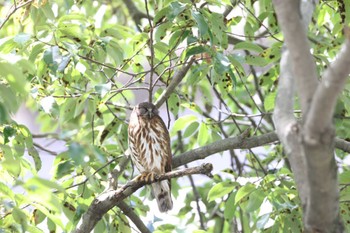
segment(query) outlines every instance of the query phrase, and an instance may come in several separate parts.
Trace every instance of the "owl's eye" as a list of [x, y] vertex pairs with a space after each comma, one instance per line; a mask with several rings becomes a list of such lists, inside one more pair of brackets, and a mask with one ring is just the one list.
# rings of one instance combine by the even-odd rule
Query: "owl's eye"
[[146, 114], [147, 113], [147, 109], [142, 107], [139, 109], [139, 113], [142, 115]]

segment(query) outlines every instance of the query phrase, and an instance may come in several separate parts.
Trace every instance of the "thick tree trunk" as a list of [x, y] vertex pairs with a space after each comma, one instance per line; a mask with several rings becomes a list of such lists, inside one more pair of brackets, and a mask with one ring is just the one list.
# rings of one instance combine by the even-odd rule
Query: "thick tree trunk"
[[[335, 134], [332, 124], [332, 120], [337, 98], [342, 90], [350, 70], [350, 50], [349, 33], [345, 33], [347, 37], [344, 45], [337, 58], [329, 67], [323, 75], [320, 83], [316, 69], [316, 65], [310, 50], [306, 30], [311, 18], [313, 10], [318, 1], [306, 1], [292, 0], [288, 1], [274, 0], [274, 5], [281, 28], [285, 38], [286, 50], [282, 53], [281, 69], [274, 119], [278, 135], [284, 147], [290, 161], [301, 200], [304, 214], [304, 232], [343, 232], [344, 230], [339, 214], [339, 196], [337, 180], [337, 169], [334, 156], [334, 144]], [[298, 95], [302, 111], [302, 122], [297, 121], [293, 115], [294, 99], [294, 88]]]

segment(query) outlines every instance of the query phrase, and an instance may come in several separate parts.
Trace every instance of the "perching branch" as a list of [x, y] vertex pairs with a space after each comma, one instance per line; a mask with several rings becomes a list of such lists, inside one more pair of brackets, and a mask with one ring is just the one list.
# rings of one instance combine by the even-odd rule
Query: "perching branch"
[[[173, 167], [175, 168], [185, 164], [196, 160], [203, 159], [213, 154], [225, 151], [229, 149], [245, 149], [257, 147], [265, 145], [269, 143], [273, 143], [278, 141], [277, 134], [273, 132], [258, 136], [248, 137], [248, 131], [244, 131], [242, 135], [221, 140], [210, 144], [181, 154], [173, 158]], [[147, 183], [139, 183], [133, 180], [117, 190], [110, 190], [102, 194], [95, 199], [84, 216], [82, 221], [77, 227], [76, 232], [89, 232], [109, 209], [113, 208], [116, 205], [122, 200], [133, 193], [139, 188]], [[209, 174], [211, 170], [211, 164], [203, 164], [202, 166], [171, 172], [159, 177], [158, 181], [192, 174]], [[349, 153], [350, 153], [350, 143], [342, 139], [335, 139], [335, 146], [340, 149]]]
[[[116, 190], [108, 190], [97, 197], [92, 203], [87, 211], [83, 216], [81, 221], [76, 228], [75, 233], [81, 233], [90, 232], [102, 217], [106, 213], [112, 208], [120, 203], [120, 202], [145, 185], [153, 183], [152, 182], [140, 181], [136, 177], [118, 189]], [[165, 174], [155, 178], [154, 182], [180, 177], [193, 174], [202, 174], [210, 176], [213, 168], [211, 164], [207, 163], [199, 166], [181, 170], [177, 170], [169, 172]]]

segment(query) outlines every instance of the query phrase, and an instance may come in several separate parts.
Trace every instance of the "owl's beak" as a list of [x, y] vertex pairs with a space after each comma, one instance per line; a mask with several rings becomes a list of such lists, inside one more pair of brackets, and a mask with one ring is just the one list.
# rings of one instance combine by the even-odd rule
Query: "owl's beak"
[[151, 108], [146, 109], [148, 110], [148, 114], [149, 118], [152, 118], [153, 117], [153, 113]]

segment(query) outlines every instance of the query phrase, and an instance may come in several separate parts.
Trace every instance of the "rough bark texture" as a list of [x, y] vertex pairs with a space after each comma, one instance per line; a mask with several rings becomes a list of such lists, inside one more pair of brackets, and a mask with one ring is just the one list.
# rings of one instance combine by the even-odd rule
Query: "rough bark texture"
[[[350, 46], [348, 32], [345, 43], [337, 58], [324, 73], [319, 83], [316, 69], [316, 65], [311, 53], [306, 30], [311, 18], [314, 8], [318, 1], [306, 1], [292, 0], [288, 1], [273, 0], [280, 26], [284, 35], [286, 50], [282, 53], [281, 70], [274, 118], [278, 136], [284, 147], [290, 161], [303, 207], [304, 217], [304, 232], [344, 232], [339, 213], [337, 171], [334, 155], [335, 133], [332, 123], [337, 97], [341, 92], [350, 71]], [[298, 122], [293, 115], [293, 103], [295, 92], [299, 97], [303, 115], [302, 121]], [[337, 146], [344, 148], [341, 140], [336, 140]]]

